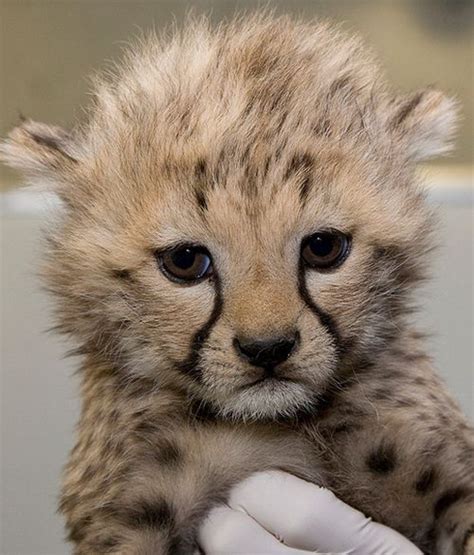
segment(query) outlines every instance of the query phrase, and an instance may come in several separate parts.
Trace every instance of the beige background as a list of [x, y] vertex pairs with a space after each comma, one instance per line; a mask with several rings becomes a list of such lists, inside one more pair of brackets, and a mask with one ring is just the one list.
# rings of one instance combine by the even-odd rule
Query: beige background
[[[14, 190], [18, 180], [12, 173], [0, 169], [0, 189], [13, 189], [0, 195], [1, 281], [0, 312], [0, 474], [0, 554], [5, 555], [59, 555], [71, 552], [62, 539], [62, 521], [55, 513], [60, 469], [73, 442], [73, 430], [78, 411], [77, 380], [73, 375], [77, 360], [63, 358], [68, 346], [46, 331], [51, 325], [49, 298], [41, 291], [35, 272], [41, 251], [40, 228], [48, 219], [44, 199]], [[464, 103], [464, 120], [456, 153], [431, 173], [431, 202], [439, 208], [441, 223], [438, 238], [441, 246], [434, 263], [433, 280], [419, 296], [423, 311], [417, 316], [420, 326], [433, 334], [428, 344], [437, 366], [466, 413], [473, 418], [473, 259], [472, 244], [474, 212], [470, 169], [472, 161], [472, 15], [466, 6], [473, 6], [472, 1], [426, 0], [340, 0], [310, 1], [288, 0], [284, 2], [267, 2], [282, 12], [297, 12], [307, 17], [319, 14], [332, 16], [364, 34], [377, 50], [391, 80], [407, 91], [432, 83], [458, 95]], [[219, 1], [207, 2], [120, 0], [0, 0], [0, 135], [17, 122], [19, 112], [33, 118], [66, 126], [83, 117], [82, 105], [87, 104], [88, 74], [117, 56], [126, 42], [141, 29], [164, 26], [175, 18], [179, 21], [190, 6], [199, 12], [211, 9], [215, 21], [239, 8], [256, 6], [256, 2]]]

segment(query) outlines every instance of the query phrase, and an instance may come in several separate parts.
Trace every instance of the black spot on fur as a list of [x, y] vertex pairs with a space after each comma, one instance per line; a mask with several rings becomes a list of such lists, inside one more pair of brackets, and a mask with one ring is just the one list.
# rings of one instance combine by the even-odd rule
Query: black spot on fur
[[374, 361], [371, 360], [364, 356], [362, 356], [355, 360], [354, 367], [355, 369], [356, 367], [357, 374], [360, 375], [364, 373], [366, 374], [370, 373], [373, 369], [375, 365]]
[[116, 549], [120, 545], [121, 541], [117, 538], [111, 536], [106, 538], [102, 538], [96, 541], [94, 545], [97, 553], [108, 553]]
[[312, 156], [308, 153], [295, 153], [290, 160], [285, 173], [285, 179], [287, 179], [293, 175], [298, 173], [302, 174], [312, 170], [314, 164], [314, 160]]
[[456, 488], [453, 488], [446, 491], [438, 498], [434, 506], [434, 515], [435, 519], [439, 519], [442, 515], [448, 511], [450, 507], [460, 500], [465, 498], [472, 494], [472, 491], [464, 487], [460, 487]]
[[400, 108], [393, 120], [394, 127], [399, 126], [409, 115], [418, 105], [422, 99], [423, 93], [421, 92], [416, 94], [407, 102]]
[[194, 172], [197, 179], [202, 180], [206, 179], [208, 171], [206, 162], [203, 158], [199, 158], [196, 163], [195, 166]]
[[90, 526], [92, 522], [92, 518], [90, 516], [86, 516], [76, 520], [73, 524], [69, 526], [67, 537], [68, 541], [77, 543], [83, 540], [86, 536], [87, 530]]
[[427, 530], [418, 545], [419, 548], [422, 549], [423, 553], [429, 554], [434, 553], [434, 547], [436, 544], [437, 537], [437, 533], [436, 526], [433, 525]]
[[329, 95], [332, 96], [341, 91], [344, 89], [347, 89], [350, 83], [350, 76], [346, 75], [336, 79], [331, 85], [329, 91]]
[[414, 485], [414, 488], [418, 494], [423, 495], [431, 491], [436, 483], [436, 475], [435, 471], [433, 467], [431, 467], [423, 471], [419, 476]]
[[397, 284], [405, 289], [407, 284], [418, 282], [423, 280], [424, 276], [418, 264], [417, 260], [407, 256], [406, 251], [399, 246], [395, 245], [374, 245], [373, 255], [375, 260], [379, 263], [383, 261], [387, 268], [391, 268], [393, 276], [397, 279]]
[[130, 270], [126, 269], [113, 269], [112, 272], [113, 277], [122, 280], [127, 281], [131, 279], [131, 274]]
[[295, 153], [291, 159], [287, 167], [285, 174], [285, 180], [295, 174], [299, 176], [299, 189], [301, 202], [305, 202], [309, 192], [311, 184], [311, 176], [314, 165], [314, 158], [308, 153]]
[[[240, 164], [243, 165], [248, 166], [249, 162], [252, 145], [250, 144], [249, 143], [241, 153], [239, 160]], [[245, 171], [248, 171], [248, 167], [247, 170]]]
[[464, 534], [461, 546], [462, 552], [465, 552], [467, 548], [467, 544], [470, 539], [474, 534], [474, 525], [473, 523]]
[[312, 182], [310, 177], [309, 176], [305, 176], [299, 185], [299, 189], [300, 199], [302, 203], [306, 202], [311, 186]]
[[267, 176], [271, 160], [271, 156], [267, 156], [265, 160], [265, 162], [262, 168], [262, 177], [264, 178]]
[[288, 116], [288, 112], [283, 112], [279, 117], [277, 122], [275, 130], [277, 133], [280, 132]]
[[189, 406], [189, 416], [194, 420], [205, 422], [214, 422], [219, 420], [218, 412], [209, 402], [202, 400], [195, 399], [191, 402]]
[[195, 189], [195, 193], [196, 201], [199, 207], [203, 210], [207, 210], [207, 199], [205, 189], [208, 179], [208, 168], [207, 164], [205, 160], [200, 157], [195, 164], [194, 171], [195, 177], [198, 183], [198, 187]]
[[156, 453], [154, 454], [154, 458], [160, 466], [176, 467], [180, 463], [182, 459], [182, 454], [181, 450], [178, 445], [170, 441], [158, 446]]
[[[339, 377], [331, 382], [316, 398], [314, 401], [314, 409], [320, 418], [324, 418], [328, 414], [330, 414], [331, 408], [333, 408], [341, 393], [346, 391], [354, 385], [354, 381], [350, 379], [346, 379]], [[343, 411], [340, 406], [337, 410], [341, 411], [341, 415], [346, 415], [352, 417], [347, 420], [353, 420], [352, 416], [364, 416], [353, 414], [352, 406], [346, 406]]]
[[152, 433], [157, 431], [158, 427], [156, 422], [147, 418], [145, 418], [136, 423], [134, 430], [135, 432], [140, 435], [144, 435]]
[[404, 408], [413, 407], [417, 406], [417, 402], [413, 399], [412, 399], [405, 397], [398, 397], [400, 398], [396, 398], [394, 402], [396, 406]]
[[381, 387], [374, 390], [374, 395], [375, 399], [384, 401], [387, 400], [392, 400], [394, 396], [393, 390], [389, 387]]
[[99, 469], [95, 466], [91, 464], [88, 464], [82, 474], [82, 480], [87, 481], [91, 480], [96, 474], [98, 470]]
[[389, 444], [382, 442], [375, 450], [370, 453], [366, 461], [367, 466], [371, 472], [382, 475], [386, 475], [392, 472], [395, 468], [397, 463], [395, 446], [393, 444]]
[[108, 437], [102, 445], [102, 449], [104, 456], [111, 455], [121, 455], [125, 450], [125, 446], [123, 442], [120, 438], [112, 437]]
[[61, 150], [60, 148], [59, 141], [55, 138], [48, 136], [43, 136], [35, 133], [31, 133], [30, 135], [33, 140], [37, 143], [43, 146], [45, 146], [52, 149], [60, 151]]
[[126, 510], [128, 511], [122, 513], [124, 519], [129, 526], [135, 528], [152, 528], [156, 529], [173, 528], [175, 520], [172, 509], [168, 503], [164, 500], [160, 500], [155, 502], [144, 501], [140, 504]]
[[116, 384], [117, 393], [124, 396], [128, 399], [138, 399], [146, 397], [152, 391], [156, 389], [157, 385], [156, 381], [151, 378], [143, 376], [137, 376], [132, 379], [128, 375], [124, 375], [122, 379], [118, 380]]
[[208, 209], [206, 193], [204, 191], [200, 189], [199, 189], [195, 191], [195, 193], [196, 201], [198, 205], [203, 211]]
[[59, 504], [59, 512], [69, 512], [73, 510], [77, 507], [80, 502], [80, 498], [78, 494], [72, 493], [68, 494], [65, 494], [61, 496]]
[[315, 135], [320, 136], [330, 136], [331, 132], [331, 125], [329, 119], [325, 118], [323, 118], [317, 123], [313, 126], [313, 131]]
[[173, 534], [168, 541], [167, 552], [168, 555], [188, 555], [196, 552], [204, 555], [200, 548], [196, 544], [194, 540], [189, 538], [183, 538], [181, 534]]
[[30, 133], [31, 139], [40, 145], [56, 151], [71, 161], [77, 163], [78, 161], [63, 150], [63, 146], [59, 139], [51, 136], [47, 136], [41, 135], [37, 133]]
[[333, 435], [342, 434], [348, 434], [359, 430], [363, 427], [359, 424], [357, 424], [350, 422], [344, 422], [336, 426], [331, 430]]

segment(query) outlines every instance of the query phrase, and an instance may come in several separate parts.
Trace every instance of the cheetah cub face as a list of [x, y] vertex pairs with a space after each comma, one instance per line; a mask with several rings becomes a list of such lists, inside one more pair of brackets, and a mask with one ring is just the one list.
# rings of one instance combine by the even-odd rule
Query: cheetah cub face
[[429, 244], [430, 218], [415, 182], [414, 163], [447, 150], [455, 119], [454, 102], [433, 89], [400, 98], [386, 87], [377, 67], [358, 40], [345, 37], [323, 24], [309, 27], [282, 19], [252, 21], [239, 33], [231, 25], [213, 33], [204, 21], [195, 23], [165, 46], [153, 38], [133, 51], [114, 77], [98, 81], [90, 122], [72, 133], [29, 121], [16, 129], [2, 146], [3, 157], [35, 180], [52, 182], [64, 204], [62, 219], [50, 235], [50, 252], [44, 275], [58, 298], [58, 317], [63, 331], [75, 337], [82, 350], [102, 357], [127, 379], [150, 379], [150, 386], [181, 388], [191, 398], [230, 418], [275, 418], [317, 408], [327, 389], [351, 372], [351, 364], [372, 361], [396, 333], [408, 309], [408, 294], [421, 275]]

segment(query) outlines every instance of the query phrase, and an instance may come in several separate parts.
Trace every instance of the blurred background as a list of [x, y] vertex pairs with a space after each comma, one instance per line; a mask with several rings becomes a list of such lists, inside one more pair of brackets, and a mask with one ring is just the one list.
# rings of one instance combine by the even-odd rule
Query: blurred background
[[[73, 440], [73, 428], [78, 412], [77, 377], [72, 375], [77, 361], [62, 358], [69, 347], [45, 331], [51, 326], [49, 300], [41, 290], [35, 274], [40, 253], [40, 231], [55, 203], [43, 196], [22, 190], [18, 176], [1, 166], [0, 171], [1, 290], [0, 369], [1, 414], [0, 551], [2, 555], [59, 555], [71, 551], [62, 540], [62, 521], [55, 514], [59, 474]], [[473, 117], [473, 0], [290, 0], [264, 2], [281, 13], [293, 13], [306, 18], [326, 16], [361, 34], [376, 51], [391, 81], [404, 92], [432, 84], [457, 96], [462, 103], [463, 119], [456, 150], [451, 156], [424, 168], [431, 201], [440, 214], [439, 250], [435, 259], [432, 282], [421, 292], [422, 313], [417, 317], [422, 328], [431, 333], [430, 348], [437, 366], [466, 413], [473, 418], [473, 226], [472, 145]], [[0, 133], [1, 137], [19, 121], [19, 115], [68, 127], [84, 117], [83, 107], [88, 104], [89, 75], [120, 57], [123, 47], [143, 29], [160, 29], [175, 20], [180, 22], [191, 7], [197, 13], [208, 13], [215, 22], [238, 11], [253, 9], [261, 5], [254, 1], [218, 0], [211, 1], [157, 0], [0, 0]]]

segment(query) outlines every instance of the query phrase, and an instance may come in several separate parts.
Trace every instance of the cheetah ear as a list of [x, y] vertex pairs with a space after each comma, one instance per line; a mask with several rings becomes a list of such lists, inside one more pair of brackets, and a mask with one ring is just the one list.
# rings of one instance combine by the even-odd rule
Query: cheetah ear
[[25, 120], [22, 124], [12, 130], [7, 138], [0, 143], [0, 159], [13, 168], [19, 169], [27, 180], [33, 182], [52, 181], [60, 183], [68, 180], [68, 175], [75, 171], [79, 162], [74, 142], [71, 135], [59, 127], [47, 125], [29, 120]]
[[447, 153], [452, 149], [452, 143], [457, 126], [458, 114], [458, 106], [456, 100], [439, 91], [431, 89], [425, 89], [395, 102], [395, 107], [390, 116], [389, 124], [391, 129], [406, 142], [410, 158], [416, 161], [421, 161]]

